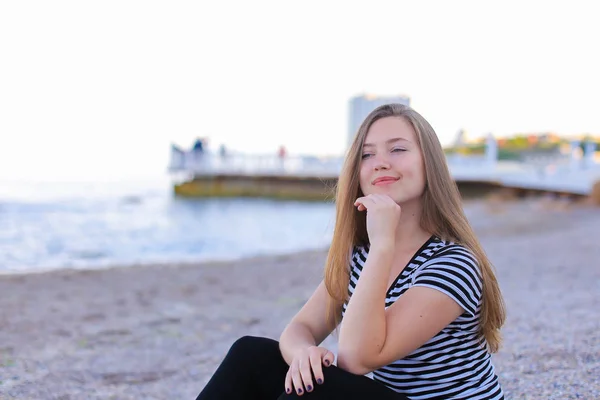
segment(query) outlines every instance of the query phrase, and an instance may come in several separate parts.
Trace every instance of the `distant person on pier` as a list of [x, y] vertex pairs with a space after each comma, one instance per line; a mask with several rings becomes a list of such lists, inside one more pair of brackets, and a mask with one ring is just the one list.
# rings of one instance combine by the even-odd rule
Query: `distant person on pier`
[[285, 161], [287, 154], [287, 148], [286, 150], [285, 146], [280, 146], [278, 150], [279, 167], [283, 170], [285, 169]]
[[194, 152], [198, 154], [202, 154], [204, 151], [204, 147], [205, 147], [204, 143], [204, 139], [198, 138], [197, 138], [194, 144], [192, 149]]
[[[337, 186], [334, 234], [324, 269], [324, 280], [283, 331], [278, 341], [269, 338], [245, 336], [237, 340], [197, 399], [290, 399], [305, 396], [309, 399], [443, 399], [500, 400], [504, 397], [490, 354], [498, 350], [501, 340], [500, 329], [505, 320], [504, 302], [493, 268], [463, 212], [460, 194], [449, 172], [441, 145], [432, 127], [420, 114], [405, 105], [391, 104], [378, 107], [365, 118], [356, 135], [346, 158]], [[338, 333], [337, 364], [332, 350], [319, 346], [336, 329]]]
[[287, 154], [287, 150], [286, 150], [285, 146], [280, 146], [278, 152], [278, 156], [280, 159], [284, 159], [285, 158]]
[[201, 138], [197, 138], [192, 148], [193, 155], [195, 167], [197, 169], [202, 169], [205, 167], [206, 159], [205, 161], [206, 155], [206, 139]]

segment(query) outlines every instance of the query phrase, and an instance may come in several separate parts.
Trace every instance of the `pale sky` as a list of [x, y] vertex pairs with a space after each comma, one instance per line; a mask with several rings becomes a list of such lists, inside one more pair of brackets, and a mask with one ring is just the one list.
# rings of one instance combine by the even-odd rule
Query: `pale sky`
[[254, 152], [275, 152], [279, 145], [286, 145], [291, 153], [337, 154], [345, 150], [349, 97], [362, 93], [410, 96], [412, 106], [433, 124], [443, 144], [448, 144], [462, 127], [470, 134], [552, 131], [565, 134], [586, 132], [600, 134], [600, 25], [597, 21], [599, 7], [595, 1], [301, 1], [76, 1], [5, 1], [0, 3], [0, 179], [80, 180], [163, 175], [167, 167], [170, 142], [189, 147], [196, 136], [208, 136], [214, 146], [223, 143], [235, 150]]

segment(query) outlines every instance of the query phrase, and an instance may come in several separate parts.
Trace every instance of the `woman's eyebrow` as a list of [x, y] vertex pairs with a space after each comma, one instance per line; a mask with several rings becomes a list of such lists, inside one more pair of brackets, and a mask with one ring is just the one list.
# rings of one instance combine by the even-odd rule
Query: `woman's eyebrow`
[[[404, 141], [409, 142], [407, 139], [400, 137], [396, 138], [393, 138], [386, 141], [385, 144], [389, 145], [390, 144], [399, 141]], [[373, 147], [376, 145], [372, 143], [365, 143], [364, 142], [363, 147]]]

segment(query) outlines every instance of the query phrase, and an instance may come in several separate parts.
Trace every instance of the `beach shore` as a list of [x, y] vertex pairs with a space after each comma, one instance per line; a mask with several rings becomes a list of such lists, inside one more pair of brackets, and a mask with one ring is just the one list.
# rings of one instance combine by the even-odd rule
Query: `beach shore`
[[[259, 257], [232, 262], [124, 267], [90, 271], [60, 271], [0, 277], [0, 399], [72, 400], [78, 399], [193, 399], [201, 390], [233, 341], [242, 335], [259, 335], [276, 338], [290, 319], [309, 297], [321, 279], [326, 250], [273, 257]], [[492, 199], [466, 202], [465, 209], [497, 271], [508, 309], [503, 348], [493, 358], [507, 399], [600, 399], [600, 209], [583, 204], [576, 205], [562, 200], [529, 199], [513, 200]], [[327, 346], [335, 342], [329, 337]]]

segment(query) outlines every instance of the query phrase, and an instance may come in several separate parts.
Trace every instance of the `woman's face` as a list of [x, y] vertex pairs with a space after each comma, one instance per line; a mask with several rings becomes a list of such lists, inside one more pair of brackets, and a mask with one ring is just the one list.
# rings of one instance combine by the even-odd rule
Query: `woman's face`
[[426, 181], [423, 158], [414, 129], [403, 117], [387, 117], [378, 120], [371, 125], [364, 142], [360, 167], [360, 186], [364, 195], [375, 194], [385, 194], [389, 196], [399, 205], [420, 198], [424, 190]]

